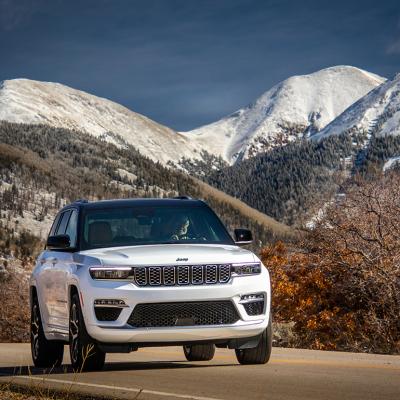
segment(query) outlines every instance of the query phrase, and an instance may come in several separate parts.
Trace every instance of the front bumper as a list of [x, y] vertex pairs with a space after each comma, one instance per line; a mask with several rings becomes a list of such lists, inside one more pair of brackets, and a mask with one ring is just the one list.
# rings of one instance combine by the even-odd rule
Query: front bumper
[[[96, 281], [88, 277], [84, 280], [83, 285], [80, 289], [83, 301], [83, 312], [87, 330], [90, 336], [100, 342], [107, 343], [167, 343], [205, 341], [216, 341], [226, 339], [237, 339], [251, 337], [261, 334], [268, 324], [270, 309], [270, 286], [268, 272], [264, 269], [261, 274], [253, 276], [233, 277], [229, 283], [221, 284], [194, 286], [152, 287], [140, 288], [132, 283], [105, 281]], [[136, 305], [142, 303], [160, 303], [206, 301], [217, 301], [220, 300], [231, 300], [239, 315], [239, 319], [236, 323], [229, 325], [183, 326], [166, 327], [134, 328], [126, 323]], [[98, 321], [95, 315], [93, 303], [97, 299], [119, 299], [124, 301], [128, 307], [123, 308], [121, 313], [116, 321], [108, 322]], [[264, 313], [256, 316], [249, 316], [240, 302], [241, 296], [253, 293], [264, 293]]]

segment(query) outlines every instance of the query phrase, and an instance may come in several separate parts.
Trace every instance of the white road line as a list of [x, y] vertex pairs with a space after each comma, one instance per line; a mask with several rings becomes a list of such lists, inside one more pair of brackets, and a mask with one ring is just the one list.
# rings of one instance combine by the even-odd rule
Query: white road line
[[14, 381], [15, 378], [29, 380], [35, 380], [40, 381], [44, 383], [49, 382], [67, 384], [73, 386], [79, 386], [94, 387], [104, 389], [124, 391], [133, 392], [139, 394], [139, 393], [178, 398], [192, 400], [223, 400], [220, 399], [208, 397], [189, 395], [175, 393], [169, 392], [156, 391], [144, 389], [124, 387], [97, 384], [65, 380], [30, 376], [17, 375], [12, 377]]

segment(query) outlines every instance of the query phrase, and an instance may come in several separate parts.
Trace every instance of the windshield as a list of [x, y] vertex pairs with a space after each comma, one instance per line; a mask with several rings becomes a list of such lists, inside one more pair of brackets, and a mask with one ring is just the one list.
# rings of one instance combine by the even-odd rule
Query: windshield
[[180, 243], [213, 244], [235, 244], [221, 222], [209, 208], [204, 206], [160, 206], [151, 207], [143, 206], [115, 208], [93, 209], [84, 210], [81, 237], [81, 249], [88, 249], [121, 246]]

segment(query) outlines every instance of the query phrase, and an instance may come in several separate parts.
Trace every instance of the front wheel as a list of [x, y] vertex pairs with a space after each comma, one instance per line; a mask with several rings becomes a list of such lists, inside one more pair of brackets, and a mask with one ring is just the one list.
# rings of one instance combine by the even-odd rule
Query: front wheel
[[35, 367], [46, 368], [51, 368], [60, 366], [63, 360], [64, 348], [64, 343], [57, 341], [51, 341], [46, 338], [44, 333], [38, 300], [36, 295], [32, 298], [31, 311], [30, 333], [31, 345], [31, 349], [32, 359]]
[[104, 366], [106, 353], [100, 350], [96, 343], [91, 339], [86, 330], [86, 329], [80, 305], [79, 295], [74, 294], [71, 301], [70, 312], [69, 331], [70, 329], [69, 340], [70, 356], [73, 369], [77, 372], [101, 370]]
[[269, 323], [267, 327], [262, 334], [260, 340], [258, 344], [255, 348], [243, 349], [235, 349], [237, 359], [239, 363], [244, 365], [257, 364], [265, 364], [269, 361], [271, 353], [272, 347], [272, 319], [270, 315]]
[[198, 344], [196, 345], [188, 345], [183, 346], [184, 353], [187, 360], [190, 361], [210, 361], [214, 357], [215, 351], [215, 346], [212, 344]]

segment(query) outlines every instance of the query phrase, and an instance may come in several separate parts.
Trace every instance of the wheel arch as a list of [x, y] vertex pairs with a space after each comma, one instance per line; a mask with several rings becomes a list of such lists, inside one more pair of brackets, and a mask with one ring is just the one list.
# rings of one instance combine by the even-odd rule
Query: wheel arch
[[68, 302], [69, 306], [71, 305], [72, 297], [72, 296], [76, 294], [80, 297], [80, 293], [78, 288], [76, 284], [77, 283], [70, 283], [68, 287]]
[[29, 290], [29, 298], [31, 306], [34, 298], [34, 297], [38, 297], [37, 288], [35, 284], [31, 284]]

